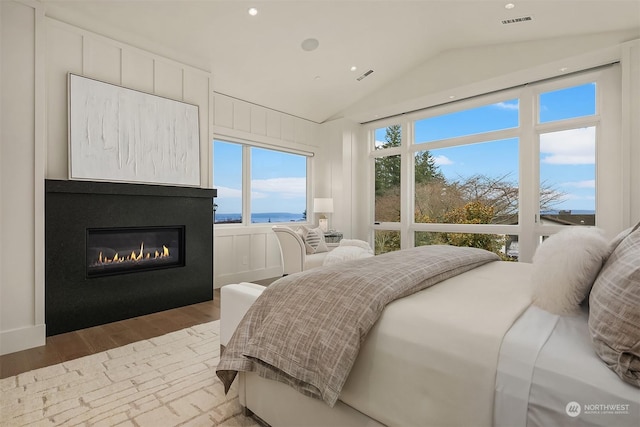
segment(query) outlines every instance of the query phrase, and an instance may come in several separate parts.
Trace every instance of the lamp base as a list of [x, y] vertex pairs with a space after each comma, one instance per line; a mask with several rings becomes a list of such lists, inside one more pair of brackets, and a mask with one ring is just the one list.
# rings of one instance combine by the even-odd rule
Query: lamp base
[[328, 219], [324, 218], [325, 219], [321, 218], [320, 220], [319, 218], [319, 228], [325, 232], [325, 234], [328, 230]]

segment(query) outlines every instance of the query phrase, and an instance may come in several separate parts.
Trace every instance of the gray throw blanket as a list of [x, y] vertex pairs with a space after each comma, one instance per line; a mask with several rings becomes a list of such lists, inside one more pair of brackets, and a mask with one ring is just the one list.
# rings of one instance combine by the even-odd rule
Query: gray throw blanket
[[218, 364], [216, 372], [228, 391], [238, 371], [255, 371], [261, 376], [287, 383], [305, 395], [324, 400], [330, 407], [335, 404], [357, 356], [362, 342], [388, 303], [426, 288], [439, 282], [499, 258], [496, 254], [480, 249], [437, 245], [418, 247], [314, 269], [283, 277], [269, 286], [254, 303], [238, 326]]

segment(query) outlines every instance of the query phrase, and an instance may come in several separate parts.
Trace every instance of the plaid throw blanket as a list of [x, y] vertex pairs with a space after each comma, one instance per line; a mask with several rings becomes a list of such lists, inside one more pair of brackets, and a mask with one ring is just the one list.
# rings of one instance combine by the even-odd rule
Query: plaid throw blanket
[[216, 372], [227, 392], [238, 371], [255, 371], [261, 376], [287, 383], [302, 393], [324, 401], [332, 407], [337, 400], [367, 333], [377, 320], [388, 303], [426, 288], [439, 282], [499, 258], [493, 253], [479, 249], [437, 245], [413, 248], [306, 271], [283, 277], [269, 286], [254, 303], [237, 328], [218, 364]]

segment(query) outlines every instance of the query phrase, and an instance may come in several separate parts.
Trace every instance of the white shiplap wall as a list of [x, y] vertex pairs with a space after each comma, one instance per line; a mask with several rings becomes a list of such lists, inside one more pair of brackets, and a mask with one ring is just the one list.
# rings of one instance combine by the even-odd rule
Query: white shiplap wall
[[67, 100], [67, 74], [73, 73], [137, 90], [196, 105], [199, 110], [201, 187], [208, 187], [210, 180], [209, 174], [210, 144], [212, 129], [210, 118], [212, 77], [208, 71], [197, 69], [102, 36], [86, 31], [51, 18], [46, 18], [47, 50], [46, 48], [47, 82], [47, 179], [68, 179]]

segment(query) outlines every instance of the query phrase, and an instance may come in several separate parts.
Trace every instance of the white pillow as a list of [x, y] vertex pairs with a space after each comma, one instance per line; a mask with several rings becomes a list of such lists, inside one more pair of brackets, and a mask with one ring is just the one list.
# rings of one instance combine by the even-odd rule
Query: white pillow
[[354, 239], [342, 239], [340, 242], [339, 246], [352, 246], [359, 247], [373, 254], [373, 251], [371, 247], [368, 242], [362, 240]]
[[299, 234], [300, 234], [305, 244], [306, 252], [308, 255], [316, 253], [327, 252], [328, 250], [324, 237], [324, 231], [320, 228], [310, 229], [302, 225], [299, 229]]
[[533, 286], [533, 304], [549, 312], [560, 315], [572, 315], [578, 312], [579, 306], [589, 293], [592, 286], [604, 262], [609, 254], [609, 243], [600, 230], [595, 228], [587, 228], [579, 226], [573, 226], [546, 239], [538, 248], [533, 258], [533, 271], [531, 279]]
[[326, 266], [344, 262], [346, 261], [370, 257], [374, 257], [373, 251], [368, 250], [356, 245], [340, 245], [332, 251], [328, 253], [323, 262], [323, 266]]

